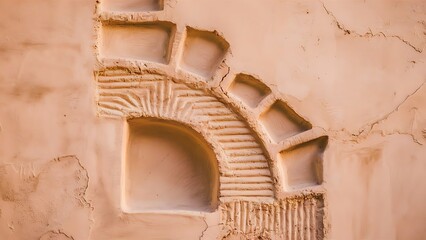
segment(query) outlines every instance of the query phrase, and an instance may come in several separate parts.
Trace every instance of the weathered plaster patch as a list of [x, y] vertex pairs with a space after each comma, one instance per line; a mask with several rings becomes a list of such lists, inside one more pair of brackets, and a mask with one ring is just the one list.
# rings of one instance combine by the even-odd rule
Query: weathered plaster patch
[[[0, 182], [0, 192], [3, 202], [0, 202], [0, 206], [7, 207], [15, 210], [1, 216], [0, 221], [7, 222], [11, 227], [11, 231], [8, 236], [12, 238], [25, 239], [41, 236], [43, 232], [66, 228], [66, 231], [81, 237], [88, 235], [90, 223], [90, 214], [93, 209], [90, 203], [85, 197], [89, 179], [87, 170], [84, 168], [76, 156], [70, 155], [56, 158], [45, 164], [36, 167], [32, 165], [28, 166], [14, 164], [4, 165], [1, 167]], [[68, 225], [78, 219], [81, 223]], [[51, 239], [46, 234], [43, 239]], [[64, 235], [60, 232], [55, 232], [61, 235]], [[66, 236], [73, 239], [70, 235]]]

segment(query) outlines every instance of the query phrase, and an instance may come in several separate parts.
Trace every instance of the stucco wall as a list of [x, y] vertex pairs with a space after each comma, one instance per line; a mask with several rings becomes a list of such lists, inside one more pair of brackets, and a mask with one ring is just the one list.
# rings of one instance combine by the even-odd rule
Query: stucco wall
[[[254, 75], [283, 94], [291, 107], [309, 120], [313, 126], [324, 129], [330, 138], [324, 156], [324, 186], [326, 190], [327, 234], [328, 239], [423, 239], [426, 235], [426, 182], [424, 178], [426, 167], [426, 60], [424, 50], [426, 43], [426, 4], [422, 1], [231, 1], [165, 0], [166, 17], [175, 24], [217, 31], [229, 42], [231, 54], [226, 63], [234, 73], [242, 72]], [[196, 215], [150, 214], [130, 216], [120, 212], [120, 172], [123, 144], [123, 120], [102, 118], [97, 115], [94, 71], [97, 62], [94, 47], [96, 40], [94, 23], [95, 1], [69, 0], [0, 0], [0, 239], [162, 239], [214, 239], [220, 227], [216, 218], [206, 218]]]

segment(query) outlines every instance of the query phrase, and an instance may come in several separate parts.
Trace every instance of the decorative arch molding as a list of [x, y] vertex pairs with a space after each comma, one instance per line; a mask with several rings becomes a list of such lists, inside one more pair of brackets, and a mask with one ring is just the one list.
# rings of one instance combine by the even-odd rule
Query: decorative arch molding
[[151, 71], [143, 71], [139, 74], [117, 74], [117, 70], [107, 69], [97, 74], [98, 88], [98, 105], [99, 115], [110, 117], [120, 117], [128, 119], [146, 117], [176, 121], [189, 126], [202, 135], [211, 145], [218, 157], [220, 177], [220, 199], [224, 201], [243, 198], [247, 200], [272, 202], [274, 198], [274, 189], [273, 180], [270, 170], [268, 157], [265, 153], [264, 148], [245, 120], [212, 94], [200, 89], [192, 88], [183, 83], [176, 83], [170, 77]]
[[131, 1], [131, 5], [111, 4], [113, 0], [104, 0], [97, 6], [96, 19], [97, 42], [95, 48], [98, 64], [95, 74], [97, 89], [97, 108], [99, 116], [118, 118], [126, 121], [151, 118], [177, 122], [192, 129], [203, 137], [216, 155], [219, 177], [219, 210], [223, 236], [238, 235], [248, 238], [262, 237], [284, 239], [324, 239], [326, 231], [325, 190], [323, 186], [323, 155], [326, 150], [328, 139], [326, 132], [310, 123], [305, 116], [297, 114], [276, 87], [267, 85], [260, 78], [245, 72], [235, 72], [232, 66], [226, 64], [232, 45], [218, 31], [180, 25], [170, 20], [174, 10], [169, 7], [167, 1]]

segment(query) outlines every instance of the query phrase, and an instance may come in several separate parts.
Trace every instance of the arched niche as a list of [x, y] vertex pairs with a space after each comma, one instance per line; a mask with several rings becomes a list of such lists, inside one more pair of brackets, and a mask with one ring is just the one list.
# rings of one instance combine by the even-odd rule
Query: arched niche
[[179, 211], [201, 211], [210, 212], [215, 210], [218, 204], [219, 174], [216, 156], [212, 149], [202, 136], [191, 128], [175, 121], [152, 118], [138, 118], [127, 121], [126, 148], [123, 164], [123, 188], [122, 205], [125, 212]]

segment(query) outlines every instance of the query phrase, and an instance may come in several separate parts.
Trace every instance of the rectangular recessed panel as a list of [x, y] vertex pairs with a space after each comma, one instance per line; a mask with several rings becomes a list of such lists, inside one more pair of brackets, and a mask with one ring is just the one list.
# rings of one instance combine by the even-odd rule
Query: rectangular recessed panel
[[230, 45], [220, 36], [217, 33], [213, 32], [202, 31], [191, 28], [187, 28], [187, 35], [185, 41], [182, 58], [180, 64], [181, 67], [186, 70], [193, 73], [205, 78], [211, 78], [223, 59]]
[[109, 11], [113, 11], [134, 12], [154, 11], [158, 11], [163, 10], [163, 0], [104, 0], [102, 3], [102, 8]]
[[274, 142], [279, 142], [285, 140], [285, 139], [300, 133], [309, 129], [313, 126], [309, 123], [299, 116], [289, 107], [285, 103], [281, 101], [276, 101], [271, 107], [262, 114], [260, 118], [261, 122], [268, 134]]
[[167, 63], [169, 60], [171, 39], [174, 32], [174, 25], [166, 22], [152, 22], [154, 23], [134, 24], [112, 24], [103, 26], [102, 35], [102, 42], [100, 52], [103, 57], [110, 58], [119, 58], [143, 60], [162, 63]]
[[280, 166], [282, 169], [282, 178], [285, 179], [285, 187], [289, 190], [299, 189], [300, 188], [317, 185], [322, 183], [322, 158], [323, 152], [327, 144], [327, 137], [322, 137], [317, 139], [304, 143], [280, 153], [279, 160], [280, 158]]
[[230, 92], [244, 103], [250, 107], [254, 108], [258, 106], [258, 105], [271, 91], [267, 86], [257, 79], [252, 76], [245, 74], [238, 74], [230, 87]]

